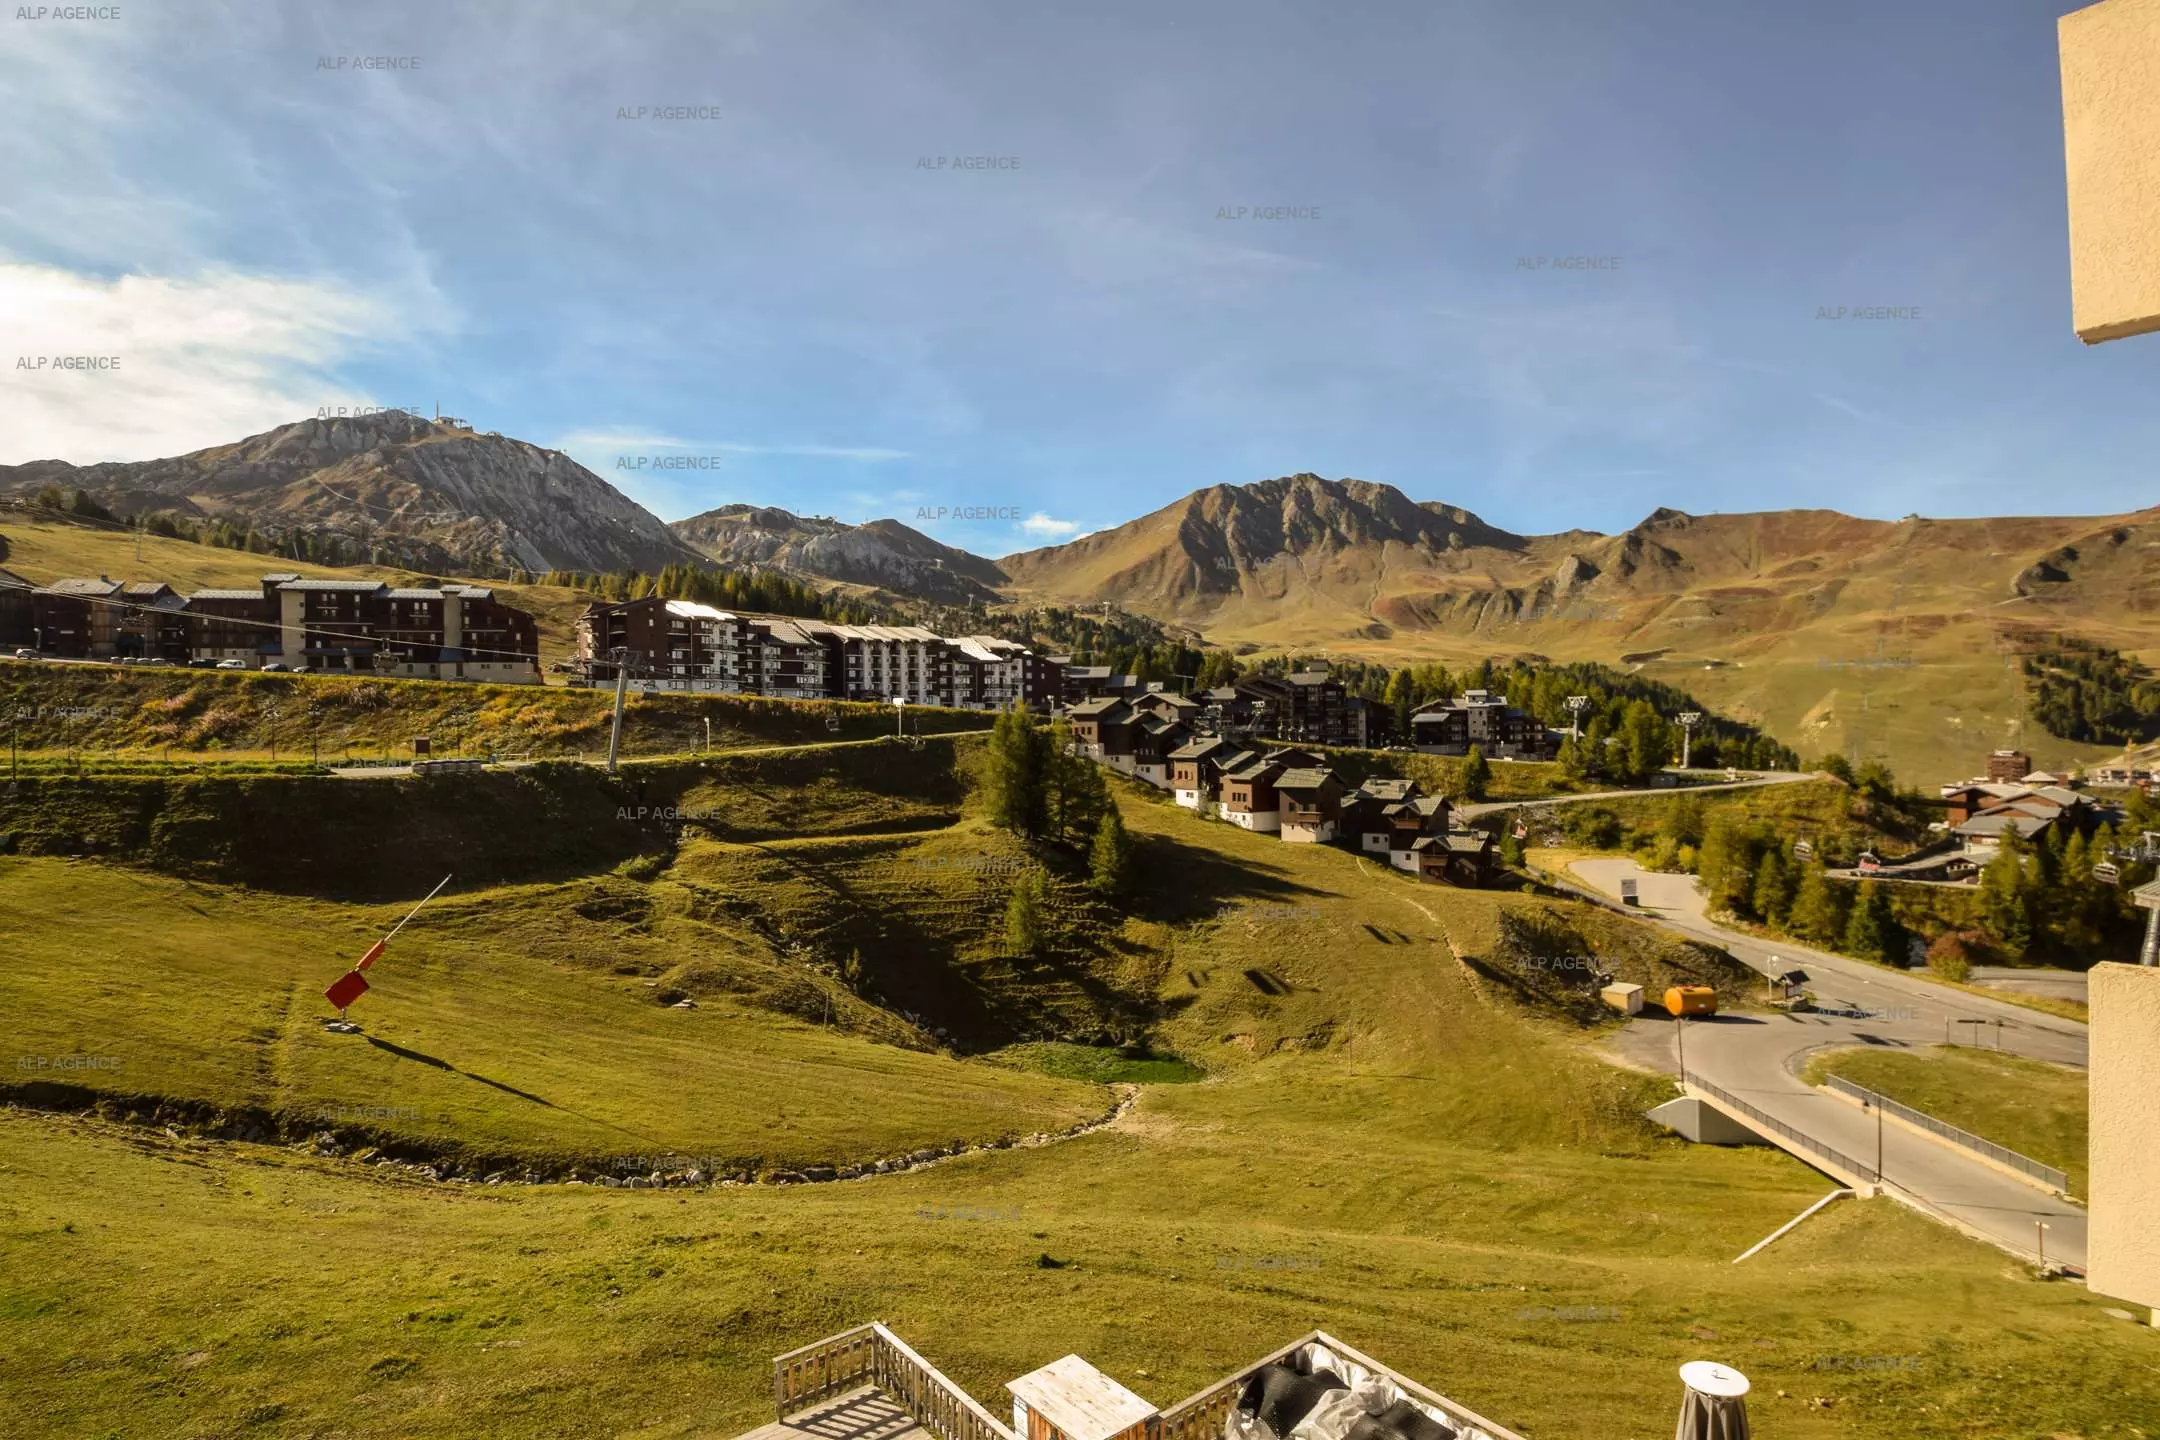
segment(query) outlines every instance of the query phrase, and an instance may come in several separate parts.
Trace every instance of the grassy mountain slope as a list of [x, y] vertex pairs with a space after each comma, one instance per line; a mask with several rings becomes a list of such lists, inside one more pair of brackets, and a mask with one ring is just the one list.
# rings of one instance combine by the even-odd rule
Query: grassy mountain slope
[[[1200, 627], [1211, 642], [1375, 658], [1464, 660], [1519, 652], [1640, 667], [1805, 751], [1841, 750], [1885, 760], [1913, 778], [1951, 778], [1971, 769], [1978, 752], [2019, 740], [2025, 700], [2014, 653], [2047, 629], [2085, 636], [2122, 650], [2160, 653], [2160, 516], [1868, 521], [1821, 510], [1694, 516], [1661, 510], [1623, 535], [1513, 536], [1447, 507], [1415, 504], [1388, 487], [1302, 475], [1249, 486], [1218, 486], [1121, 527], [1001, 561], [1021, 601], [1072, 604], [1112, 599], [1143, 614]], [[2063, 765], [2109, 752], [2054, 740], [2027, 726], [2022, 737], [2038, 763]]]
[[[2036, 1284], [1996, 1254], [1888, 1203], [1844, 1202], [1745, 1266], [1729, 1260], [1822, 1194], [1822, 1179], [1780, 1153], [1689, 1147], [1639, 1118], [1669, 1087], [1597, 1057], [1603, 1026], [1538, 993], [1534, 943], [1591, 949], [1638, 978], [1716, 971], [1716, 960], [1600, 909], [1422, 885], [1338, 851], [1253, 837], [1120, 787], [1145, 877], [1106, 952], [1152, 983], [1159, 1040], [1214, 1073], [1210, 1083], [1150, 1087], [1125, 1120], [1079, 1140], [977, 1153], [921, 1171], [840, 1184], [645, 1192], [555, 1186], [458, 1187], [271, 1146], [26, 1111], [0, 1113], [0, 1301], [20, 1368], [0, 1418], [21, 1433], [169, 1434], [338, 1428], [353, 1435], [738, 1434], [767, 1419], [771, 1355], [876, 1315], [985, 1401], [1046, 1358], [1076, 1350], [1162, 1404], [1318, 1324], [1529, 1435], [1662, 1433], [1681, 1361], [1715, 1354], [1748, 1371], [1757, 1426], [1794, 1438], [2128, 1433], [2160, 1415], [2139, 1335], [2074, 1286]], [[887, 835], [750, 843], [698, 835], [650, 882], [600, 877], [576, 887], [503, 888], [464, 898], [396, 943], [362, 1018], [399, 1053], [319, 1031], [309, 995], [324, 961], [361, 943], [392, 910], [284, 901], [94, 865], [0, 859], [0, 926], [71, 947], [0, 972], [0, 1012], [30, 1020], [25, 1049], [117, 1057], [85, 1083], [419, 1112], [385, 1121], [480, 1155], [708, 1148], [739, 1157], [854, 1157], [920, 1134], [995, 1134], [1099, 1107], [1100, 1090], [911, 1051], [712, 997], [688, 1012], [659, 1006], [641, 968], [668, 955], [744, 975], [761, 931], [732, 915], [703, 919], [688, 897], [707, 887], [817, 936], [827, 905], [885, 909], [900, 891], [867, 888]], [[1005, 852], [966, 819], [913, 838], [925, 860]], [[138, 982], [151, 952], [189, 983], [155, 995]], [[927, 890], [979, 871], [908, 865]], [[930, 924], [927, 894], [904, 923]]]

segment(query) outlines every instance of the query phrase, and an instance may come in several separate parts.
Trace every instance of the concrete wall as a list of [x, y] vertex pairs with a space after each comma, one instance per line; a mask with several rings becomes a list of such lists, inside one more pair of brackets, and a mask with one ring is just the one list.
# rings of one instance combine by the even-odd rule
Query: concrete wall
[[2058, 21], [2074, 329], [2087, 344], [2160, 330], [2160, 0], [2107, 0], [2061, 17]]
[[2160, 968], [2101, 962], [2089, 970], [2090, 1036], [2089, 1162], [2091, 1191], [2088, 1241], [2089, 1291], [2160, 1310], [2160, 1108], [2152, 1103], [2160, 1091]]

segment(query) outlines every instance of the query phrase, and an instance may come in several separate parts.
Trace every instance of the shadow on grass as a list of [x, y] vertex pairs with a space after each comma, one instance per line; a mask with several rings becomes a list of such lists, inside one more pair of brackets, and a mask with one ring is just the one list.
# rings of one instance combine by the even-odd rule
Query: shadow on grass
[[519, 1098], [553, 1109], [553, 1103], [531, 1093], [459, 1068], [446, 1061], [370, 1035], [364, 1037], [370, 1045], [405, 1059], [410, 1059], [478, 1082]]

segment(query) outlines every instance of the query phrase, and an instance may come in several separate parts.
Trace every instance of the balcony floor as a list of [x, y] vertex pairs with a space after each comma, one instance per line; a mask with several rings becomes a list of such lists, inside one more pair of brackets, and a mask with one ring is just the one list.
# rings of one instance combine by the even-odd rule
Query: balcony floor
[[906, 1411], [873, 1386], [864, 1388], [818, 1404], [783, 1421], [768, 1424], [743, 1435], [739, 1440], [912, 1440], [919, 1436], [933, 1440]]

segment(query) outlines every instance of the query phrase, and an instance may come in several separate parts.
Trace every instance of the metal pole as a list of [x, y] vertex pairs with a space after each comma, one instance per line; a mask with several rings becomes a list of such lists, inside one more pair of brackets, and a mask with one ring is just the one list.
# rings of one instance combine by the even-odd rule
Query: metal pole
[[607, 767], [610, 774], [616, 774], [622, 728], [627, 678], [627, 650], [618, 649], [614, 652], [617, 662], [617, 679], [613, 705], [613, 713], [608, 752]]
[[1884, 1180], [1883, 1149], [1883, 1140], [1884, 1136], [1883, 1123], [1884, 1107], [1879, 1103], [1875, 1103], [1873, 1107], [1877, 1116], [1878, 1148], [1875, 1177], [1878, 1184]]
[[1680, 1082], [1685, 1087], [1686, 1081], [1684, 1044], [1685, 1015], [1676, 1017], [1676, 1033], [1679, 1051]]

